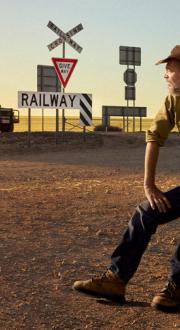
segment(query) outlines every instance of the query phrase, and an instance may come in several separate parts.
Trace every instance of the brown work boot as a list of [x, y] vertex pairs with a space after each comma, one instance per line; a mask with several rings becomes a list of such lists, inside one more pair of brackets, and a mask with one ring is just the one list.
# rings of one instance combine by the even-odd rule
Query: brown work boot
[[155, 296], [152, 301], [151, 306], [156, 308], [158, 309], [170, 311], [176, 310], [180, 305], [180, 286], [173, 282], [168, 282], [166, 286], [164, 287], [160, 293]]
[[124, 303], [125, 301], [125, 283], [114, 273], [109, 269], [101, 276], [95, 277], [89, 280], [81, 281], [76, 281], [73, 286], [73, 289], [85, 293], [98, 297], [106, 298], [120, 303]]

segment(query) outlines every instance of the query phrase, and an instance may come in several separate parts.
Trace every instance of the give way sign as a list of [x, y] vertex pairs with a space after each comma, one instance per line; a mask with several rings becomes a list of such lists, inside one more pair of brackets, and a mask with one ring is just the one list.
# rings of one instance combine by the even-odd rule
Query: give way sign
[[58, 58], [52, 58], [53, 63], [58, 76], [60, 81], [62, 84], [64, 88], [65, 88], [68, 82], [75, 67], [77, 63], [77, 59]]

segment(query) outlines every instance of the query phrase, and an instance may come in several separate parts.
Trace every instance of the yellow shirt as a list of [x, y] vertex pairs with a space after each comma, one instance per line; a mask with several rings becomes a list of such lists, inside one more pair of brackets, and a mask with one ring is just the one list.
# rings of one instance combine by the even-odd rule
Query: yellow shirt
[[155, 141], [161, 146], [163, 145], [173, 127], [176, 125], [180, 133], [180, 95], [177, 96], [173, 95], [168, 95], [166, 98], [164, 103], [160, 110], [155, 117], [155, 118], [149, 130], [147, 130], [146, 135], [146, 142], [150, 142]]

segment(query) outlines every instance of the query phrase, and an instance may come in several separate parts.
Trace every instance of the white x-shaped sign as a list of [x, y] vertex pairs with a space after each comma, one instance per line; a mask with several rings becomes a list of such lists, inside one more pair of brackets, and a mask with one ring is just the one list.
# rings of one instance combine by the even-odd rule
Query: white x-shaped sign
[[78, 52], [81, 53], [81, 52], [83, 48], [74, 41], [71, 37], [83, 29], [83, 28], [82, 24], [80, 24], [75, 27], [66, 33], [65, 33], [52, 22], [50, 20], [47, 26], [59, 36], [60, 38], [57, 39], [53, 42], [47, 46], [50, 51], [61, 44], [61, 43], [66, 42], [73, 48]]

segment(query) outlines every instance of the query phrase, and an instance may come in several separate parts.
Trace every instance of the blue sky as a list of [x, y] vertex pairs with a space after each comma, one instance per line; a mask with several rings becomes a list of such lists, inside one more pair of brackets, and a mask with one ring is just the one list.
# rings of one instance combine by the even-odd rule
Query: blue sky
[[[78, 63], [66, 88], [66, 92], [77, 93], [85, 92], [93, 94], [93, 116], [101, 116], [101, 105], [126, 105], [124, 98], [124, 87], [123, 74], [127, 67], [119, 64], [119, 45], [141, 47], [142, 55], [142, 63], [140, 67], [136, 67], [137, 76], [136, 91], [137, 99], [136, 106], [146, 106], [148, 110], [148, 116], [152, 117], [159, 108], [168, 91], [163, 78], [165, 65], [155, 66], [156, 61], [167, 56], [171, 50], [176, 44], [180, 44], [180, 33], [179, 22], [180, 0], [150, 0], [62, 0], [57, 1], [37, 0], [32, 1], [20, 0], [0, 0], [0, 10], [1, 14], [0, 29], [1, 50], [0, 65], [0, 105], [17, 108], [17, 91], [37, 91], [36, 68], [38, 64], [51, 65], [51, 57], [62, 57], [62, 45], [50, 52], [46, 46], [56, 39], [56, 34], [46, 27], [49, 19], [66, 32], [81, 22], [84, 29], [73, 37], [83, 48], [82, 54], [78, 53], [68, 45], [66, 45], [66, 57], [78, 59]], [[26, 110], [22, 110], [25, 115]]]

